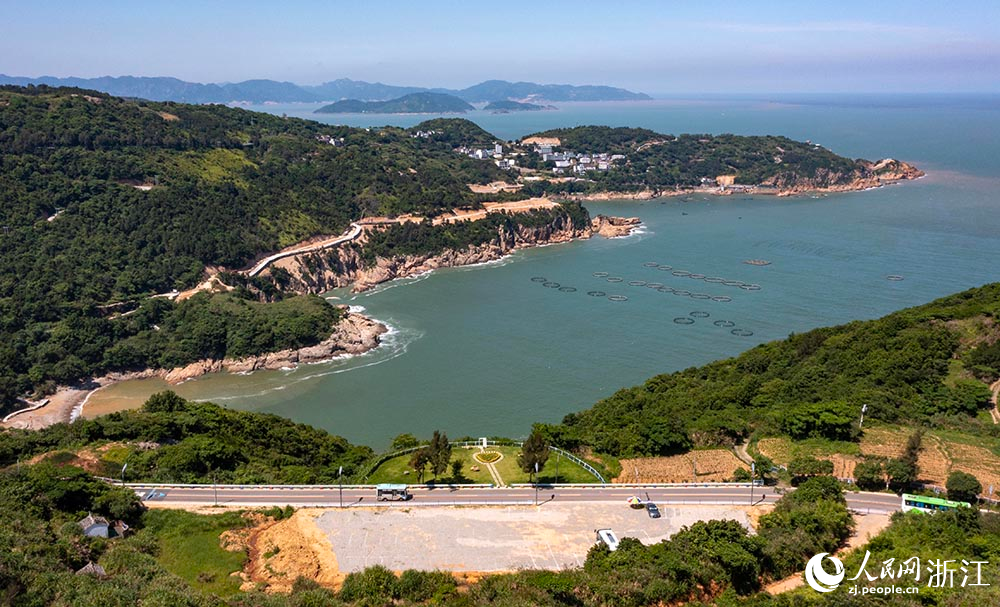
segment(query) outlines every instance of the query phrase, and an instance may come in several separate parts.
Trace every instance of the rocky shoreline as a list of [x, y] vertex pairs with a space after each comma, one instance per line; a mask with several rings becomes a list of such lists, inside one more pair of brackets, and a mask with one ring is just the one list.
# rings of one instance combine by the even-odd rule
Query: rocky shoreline
[[[271, 267], [283, 267], [291, 276], [287, 289], [302, 293], [320, 293], [351, 285], [354, 292], [362, 292], [393, 279], [413, 276], [437, 269], [470, 265], [498, 260], [520, 249], [600, 236], [612, 239], [629, 235], [642, 223], [638, 217], [623, 218], [598, 215], [584, 228], [576, 228], [567, 215], [550, 224], [533, 227], [520, 226], [515, 230], [498, 233], [498, 238], [489, 243], [460, 250], [447, 250], [437, 254], [377, 258], [374, 265], [366, 267], [357, 248], [345, 246], [290, 257], [274, 262]], [[149, 369], [127, 372], [115, 372], [72, 386], [60, 386], [44, 407], [19, 415], [5, 423], [4, 427], [36, 429], [62, 422], [69, 422], [79, 417], [90, 395], [103, 388], [123, 381], [160, 378], [173, 385], [215, 372], [246, 373], [264, 369], [276, 370], [330, 360], [339, 356], [361, 354], [377, 347], [388, 328], [383, 324], [357, 313], [347, 312], [329, 338], [313, 346], [262, 354], [241, 359], [206, 359], [173, 369]]]
[[77, 385], [59, 387], [46, 406], [17, 416], [3, 425], [10, 428], [39, 429], [56, 423], [73, 421], [80, 415], [88, 397], [96, 391], [119, 382], [157, 377], [163, 379], [170, 384], [178, 384], [205, 374], [223, 371], [234, 373], [248, 373], [263, 369], [274, 370], [292, 368], [298, 365], [322, 362], [341, 356], [362, 354], [377, 347], [388, 328], [383, 324], [357, 313], [346, 312], [329, 337], [318, 344], [297, 349], [291, 349], [257, 355], [240, 359], [230, 358], [219, 360], [207, 359], [172, 369], [149, 369], [127, 372], [113, 372]]
[[664, 197], [671, 197], [701, 194], [724, 196], [739, 194], [768, 195], [783, 197], [812, 194], [860, 191], [891, 185], [904, 181], [917, 179], [924, 176], [924, 172], [910, 164], [892, 159], [884, 159], [877, 162], [866, 164], [864, 173], [857, 172], [849, 176], [849, 180], [838, 183], [836, 182], [846, 177], [840, 174], [822, 173], [818, 179], [789, 181], [776, 177], [755, 185], [718, 186], [687, 188], [671, 190], [656, 190], [648, 189], [631, 192], [612, 191], [570, 195], [565, 198], [574, 201], [649, 200]]
[[447, 250], [433, 254], [398, 256], [386, 258], [378, 257], [372, 265], [365, 264], [358, 249], [353, 247], [341, 247], [324, 252], [291, 257], [273, 263], [289, 273], [287, 288], [300, 293], [322, 293], [336, 288], [351, 287], [353, 292], [365, 292], [384, 282], [416, 275], [442, 268], [472, 265], [498, 260], [519, 249], [591, 238], [596, 234], [608, 238], [627, 236], [642, 223], [637, 217], [623, 218], [597, 215], [585, 229], [575, 227], [569, 217], [560, 217], [550, 224], [534, 227], [519, 226], [514, 230], [501, 230], [493, 241], [482, 245], [474, 245], [458, 250]]

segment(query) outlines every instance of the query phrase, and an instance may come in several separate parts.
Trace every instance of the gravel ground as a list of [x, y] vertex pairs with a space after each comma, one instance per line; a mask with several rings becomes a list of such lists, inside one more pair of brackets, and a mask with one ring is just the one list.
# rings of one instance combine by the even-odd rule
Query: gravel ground
[[496, 572], [532, 568], [561, 569], [581, 566], [594, 542], [596, 528], [611, 528], [618, 537], [636, 537], [645, 544], [657, 543], [698, 520], [733, 519], [750, 528], [747, 513], [741, 508], [729, 506], [661, 507], [662, 519], [650, 519], [644, 510], [633, 510], [624, 505], [601, 503], [553, 503], [540, 506], [421, 508], [352, 508], [326, 511], [315, 519], [317, 526], [330, 540], [341, 572], [348, 573], [378, 564], [397, 571], [411, 568], [428, 570], [439, 569], [460, 572]]

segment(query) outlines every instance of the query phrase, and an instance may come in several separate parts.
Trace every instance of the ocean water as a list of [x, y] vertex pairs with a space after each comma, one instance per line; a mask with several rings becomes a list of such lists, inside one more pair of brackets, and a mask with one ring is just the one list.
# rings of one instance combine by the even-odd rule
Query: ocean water
[[[918, 181], [863, 192], [787, 198], [694, 196], [647, 201], [587, 203], [590, 212], [641, 217], [641, 232], [628, 238], [591, 240], [524, 250], [496, 263], [440, 271], [388, 283], [368, 293], [332, 292], [327, 297], [356, 307], [393, 327], [383, 346], [365, 355], [283, 371], [207, 376], [173, 388], [182, 395], [243, 409], [273, 412], [381, 449], [401, 431], [424, 436], [439, 428], [452, 436], [525, 435], [535, 421], [554, 421], [651, 376], [734, 355], [754, 345], [820, 326], [874, 317], [1000, 278], [1000, 99], [993, 97], [907, 96], [832, 97], [810, 96], [792, 99], [713, 98], [606, 104], [567, 104], [557, 111], [496, 115], [479, 112], [467, 116], [500, 137], [510, 139], [543, 129], [580, 124], [645, 127], [668, 133], [695, 132], [784, 135], [820, 143], [843, 155], [875, 159], [888, 156], [914, 163], [929, 174]], [[87, 405], [90, 413], [133, 405], [166, 385], [155, 379], [118, 384], [95, 394]], [[392, 123], [410, 127], [427, 116], [322, 116], [323, 121], [368, 126]], [[675, 274], [677, 270], [760, 286], [752, 290]], [[267, 106], [268, 111], [309, 117], [312, 106]], [[644, 281], [716, 299], [678, 295], [637, 284]], [[768, 259], [767, 267], [744, 264], [748, 259]], [[576, 291], [543, 286], [542, 279]], [[607, 295], [623, 295], [627, 301], [611, 301]]]

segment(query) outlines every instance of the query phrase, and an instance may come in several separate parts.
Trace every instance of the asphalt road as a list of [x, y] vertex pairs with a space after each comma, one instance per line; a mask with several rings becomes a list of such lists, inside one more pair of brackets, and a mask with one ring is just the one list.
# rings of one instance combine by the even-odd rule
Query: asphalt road
[[[337, 487], [289, 487], [275, 486], [243, 487], [223, 485], [179, 486], [131, 484], [136, 493], [148, 503], [179, 506], [202, 505], [217, 505], [256, 507], [277, 506], [321, 507], [356, 506], [415, 507], [467, 505], [535, 505], [536, 491], [531, 488], [489, 488], [411, 487], [412, 499], [405, 501], [376, 501], [374, 488], [345, 487], [341, 493]], [[754, 487], [752, 502], [750, 487], [729, 487], [707, 486], [638, 488], [610, 486], [600, 487], [560, 487], [546, 488], [542, 486], [537, 493], [538, 503], [542, 505], [549, 501], [570, 502], [624, 502], [633, 495], [667, 506], [690, 505], [741, 505], [772, 503], [782, 496], [772, 487]], [[849, 508], [864, 513], [888, 513], [900, 509], [900, 498], [891, 494], [848, 492], [846, 496]]]

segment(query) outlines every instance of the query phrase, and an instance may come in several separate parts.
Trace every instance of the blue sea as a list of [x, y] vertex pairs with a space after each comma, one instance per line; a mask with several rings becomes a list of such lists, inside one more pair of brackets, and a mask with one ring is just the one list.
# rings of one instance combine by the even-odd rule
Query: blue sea
[[[600, 238], [521, 251], [498, 262], [394, 281], [365, 294], [329, 293], [331, 301], [352, 305], [392, 327], [382, 347], [365, 355], [283, 371], [207, 376], [175, 387], [180, 394], [237, 408], [271, 412], [322, 427], [356, 442], [382, 448], [402, 431], [424, 436], [439, 428], [451, 436], [525, 436], [534, 421], [552, 422], [649, 377], [737, 354], [757, 344], [821, 326], [873, 318], [1000, 278], [1000, 97], [929, 95], [687, 97], [644, 102], [559, 104], [559, 110], [507, 114], [471, 113], [465, 116], [505, 141], [550, 128], [588, 124], [643, 127], [666, 133], [777, 134], [821, 144], [839, 154], [872, 159], [891, 157], [911, 162], [928, 173], [920, 180], [863, 192], [784, 198], [756, 196], [694, 196], [647, 201], [587, 203], [591, 212], [642, 218], [640, 233], [621, 239]], [[252, 109], [354, 126], [413, 125], [431, 116], [311, 114], [316, 105], [266, 106]], [[134, 405], [164, 385], [156, 379], [119, 384], [93, 395], [94, 409]], [[745, 264], [751, 258], [770, 261], [766, 267]], [[731, 283], [686, 277], [685, 272]]]

